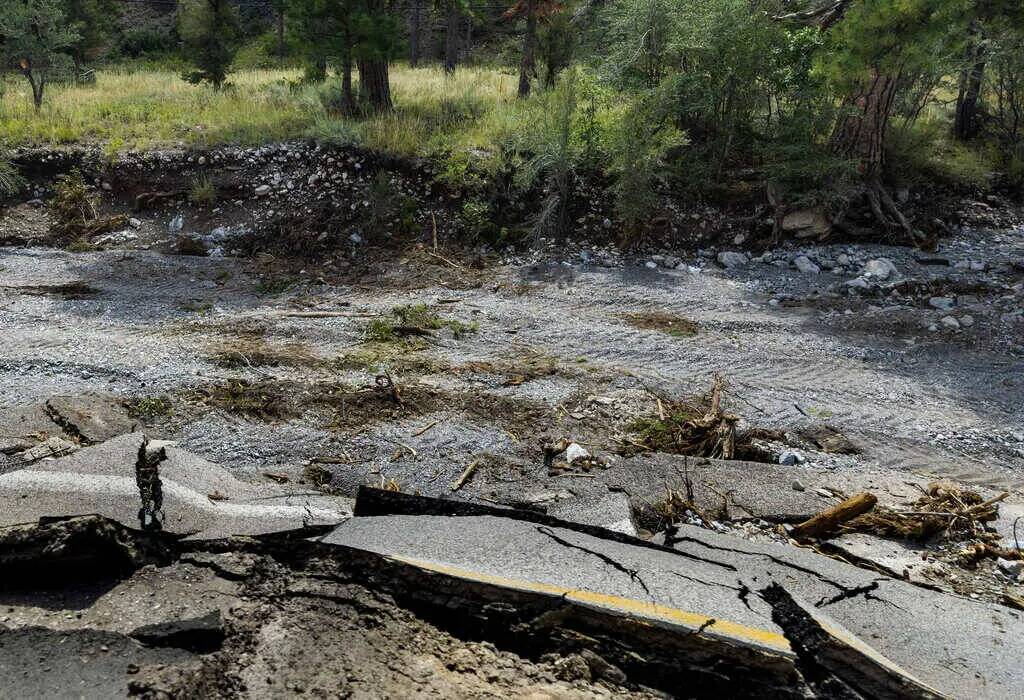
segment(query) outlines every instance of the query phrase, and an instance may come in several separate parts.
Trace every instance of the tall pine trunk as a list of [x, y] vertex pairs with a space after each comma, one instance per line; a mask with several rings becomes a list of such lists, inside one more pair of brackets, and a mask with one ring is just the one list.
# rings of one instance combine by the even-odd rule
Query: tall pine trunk
[[[373, 112], [387, 112], [393, 110], [389, 77], [389, 61], [391, 53], [391, 43], [389, 39], [371, 51], [359, 53], [357, 61], [360, 79], [360, 95]], [[385, 0], [365, 0], [364, 6], [375, 26], [379, 26], [378, 21], [389, 12], [390, 3], [385, 4]]]
[[870, 79], [864, 82], [857, 91], [844, 100], [842, 115], [833, 133], [832, 140], [833, 153], [855, 162], [861, 175], [868, 180], [881, 176], [884, 159], [884, 138], [892, 108], [898, 81], [896, 77], [875, 72]]
[[342, 55], [342, 86], [343, 110], [346, 115], [353, 115], [356, 111], [356, 104], [352, 89], [352, 72], [353, 68], [351, 40], [347, 39]]
[[899, 81], [898, 75], [883, 74], [875, 70], [869, 79], [864, 81], [856, 92], [844, 100], [842, 114], [832, 136], [832, 149], [835, 154], [854, 163], [864, 183], [864, 192], [873, 215], [877, 221], [888, 229], [910, 235], [911, 231], [909, 224], [885, 188], [883, 182], [885, 137]]
[[360, 92], [364, 99], [374, 111], [379, 112], [391, 111], [393, 107], [390, 90], [388, 64], [386, 59], [378, 57], [360, 58], [358, 64], [360, 79]]
[[461, 16], [458, 0], [448, 0], [447, 11], [447, 19], [445, 35], [445, 53], [444, 68], [445, 72], [450, 74], [454, 72], [457, 64], [458, 54], [459, 30], [459, 20]]
[[412, 0], [409, 31], [410, 33], [410, 66], [414, 68], [418, 66], [422, 51], [421, 46], [421, 41], [423, 0]]
[[277, 53], [279, 61], [283, 61], [285, 53], [285, 20], [283, 8], [279, 8], [277, 12], [276, 24], [277, 44]]
[[531, 88], [531, 80], [535, 73], [535, 53], [537, 38], [537, 24], [535, 0], [528, 0], [526, 11], [526, 29], [523, 42], [523, 51], [521, 61], [518, 91], [518, 97], [524, 98], [529, 96]]
[[976, 137], [980, 129], [978, 107], [986, 62], [983, 38], [976, 27], [971, 27], [971, 36], [967, 44], [965, 57], [967, 64], [961, 73], [957, 98], [953, 132], [956, 139], [963, 141], [971, 140]]

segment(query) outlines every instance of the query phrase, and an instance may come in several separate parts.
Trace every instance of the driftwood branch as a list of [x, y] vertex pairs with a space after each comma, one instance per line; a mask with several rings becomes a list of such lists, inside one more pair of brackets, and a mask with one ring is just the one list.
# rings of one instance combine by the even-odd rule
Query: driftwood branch
[[840, 525], [872, 509], [877, 504], [877, 497], [864, 491], [836, 505], [818, 513], [808, 520], [795, 526], [790, 532], [791, 536], [797, 539], [826, 535], [837, 530]]

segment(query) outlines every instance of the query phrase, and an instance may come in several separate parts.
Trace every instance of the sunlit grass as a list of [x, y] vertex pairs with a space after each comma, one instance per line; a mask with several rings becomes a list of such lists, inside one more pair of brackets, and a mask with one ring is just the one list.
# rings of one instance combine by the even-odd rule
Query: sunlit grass
[[462, 68], [450, 77], [438, 68], [418, 68], [396, 65], [391, 68], [395, 113], [362, 119], [345, 119], [328, 113], [320, 99], [318, 86], [290, 87], [301, 76], [297, 70], [247, 70], [231, 74], [231, 88], [218, 92], [208, 87], [188, 84], [173, 71], [135, 71], [112, 69], [99, 71], [95, 85], [49, 85], [41, 112], [34, 112], [27, 83], [13, 76], [6, 77], [6, 89], [0, 101], [0, 139], [8, 145], [90, 143], [99, 144], [111, 151], [162, 146], [250, 145], [306, 137], [353, 141], [370, 148], [402, 155], [424, 154], [448, 147], [487, 147], [498, 134], [494, 130], [524, 110], [515, 98], [515, 77], [509, 73], [483, 68]]

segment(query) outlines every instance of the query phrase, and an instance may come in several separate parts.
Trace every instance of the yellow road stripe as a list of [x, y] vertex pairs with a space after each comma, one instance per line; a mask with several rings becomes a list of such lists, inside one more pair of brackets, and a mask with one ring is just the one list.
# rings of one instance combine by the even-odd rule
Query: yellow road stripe
[[693, 630], [711, 622], [703, 633], [749, 643], [777, 653], [794, 656], [789, 643], [784, 636], [775, 632], [654, 603], [619, 596], [563, 587], [551, 584], [510, 578], [406, 557], [391, 555], [391, 559], [423, 569], [461, 579], [480, 582], [508, 588], [556, 595], [583, 605], [614, 610], [661, 620], [681, 625]]

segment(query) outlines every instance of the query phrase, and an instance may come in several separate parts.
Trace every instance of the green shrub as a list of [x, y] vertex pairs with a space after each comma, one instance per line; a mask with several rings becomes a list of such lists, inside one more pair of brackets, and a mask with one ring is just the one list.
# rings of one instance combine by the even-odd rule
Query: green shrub
[[194, 179], [190, 185], [189, 194], [189, 199], [194, 205], [201, 206], [212, 207], [216, 204], [217, 198], [217, 189], [215, 184], [211, 178], [207, 175], [201, 175]]
[[0, 157], [0, 198], [13, 195], [19, 190], [22, 184], [22, 180], [16, 167], [8, 161]]

